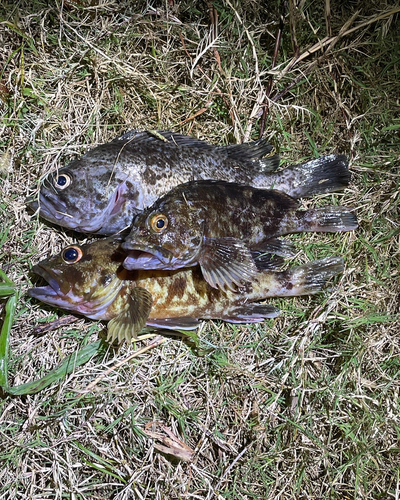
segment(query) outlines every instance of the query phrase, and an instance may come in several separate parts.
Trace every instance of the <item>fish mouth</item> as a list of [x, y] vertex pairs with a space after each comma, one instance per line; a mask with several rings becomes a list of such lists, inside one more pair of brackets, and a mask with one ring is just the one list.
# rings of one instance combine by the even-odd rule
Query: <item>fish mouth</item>
[[35, 287], [28, 290], [28, 295], [47, 304], [71, 311], [88, 317], [92, 319], [110, 319], [108, 312], [108, 308], [115, 300], [121, 288], [121, 280], [116, 276], [112, 283], [108, 287], [102, 288], [94, 287], [90, 293], [81, 295], [79, 289], [74, 291], [74, 287], [66, 280], [57, 279], [55, 272], [40, 264], [38, 264], [32, 267], [32, 271], [44, 279], [48, 284], [47, 286]]
[[57, 194], [46, 189], [46, 191], [41, 191], [38, 200], [32, 195], [25, 200], [28, 207], [35, 212], [39, 210], [39, 215], [45, 219], [51, 222], [75, 231], [108, 235], [110, 232], [109, 228], [103, 229], [104, 224], [109, 225], [111, 218], [116, 227], [114, 232], [118, 232], [121, 228], [118, 224], [119, 215], [123, 213], [126, 200], [127, 187], [125, 182], [120, 184], [110, 197], [105, 208], [93, 211], [96, 207], [89, 211], [86, 206], [86, 212], [82, 214], [83, 207], [74, 207], [68, 206]]
[[35, 198], [35, 196], [30, 196], [26, 198], [25, 202], [30, 209], [34, 212], [40, 209], [40, 215], [46, 219], [52, 222], [59, 223], [60, 220], [65, 217], [71, 217], [66, 214], [67, 208], [66, 204], [61, 200], [56, 198], [56, 196], [51, 193], [45, 195], [41, 194], [39, 199]]
[[140, 245], [129, 245], [130, 247], [128, 251], [126, 247], [124, 247], [124, 243], [121, 245], [128, 254], [123, 263], [124, 268], [128, 270], [137, 270], [170, 269], [174, 269], [172, 261], [173, 259], [173, 253], [161, 247], [144, 247]]
[[37, 212], [39, 209], [39, 215], [50, 222], [57, 224], [63, 227], [81, 232], [92, 232], [94, 233], [101, 230], [103, 224], [103, 220], [106, 215], [102, 211], [100, 215], [90, 214], [88, 218], [82, 219], [78, 222], [74, 216], [69, 214], [69, 210], [66, 204], [54, 194], [50, 193], [42, 193], [37, 201], [33, 196], [26, 198], [26, 203], [33, 212]]
[[67, 308], [70, 303], [71, 305], [71, 297], [69, 297], [70, 287], [68, 283], [60, 284], [56, 277], [48, 270], [39, 264], [32, 267], [32, 272], [33, 272], [43, 278], [49, 285], [39, 287], [35, 287], [28, 290], [28, 295], [43, 302], [53, 305], [60, 306]]
[[[26, 204], [34, 213], [39, 212], [40, 217], [41, 217], [52, 223], [59, 225], [66, 228], [79, 231], [79, 229], [74, 216], [68, 213], [69, 210], [65, 202], [64, 202], [54, 194], [49, 192], [50, 193], [41, 193], [38, 199], [33, 196], [29, 196], [25, 201]], [[94, 219], [87, 219], [93, 224]], [[84, 220], [80, 222], [86, 223]]]

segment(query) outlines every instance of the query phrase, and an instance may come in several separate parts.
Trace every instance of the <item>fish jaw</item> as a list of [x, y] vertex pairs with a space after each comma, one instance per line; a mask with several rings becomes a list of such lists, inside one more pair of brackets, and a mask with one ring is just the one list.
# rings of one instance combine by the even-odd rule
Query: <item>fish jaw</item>
[[116, 277], [109, 286], [103, 289], [92, 285], [90, 292], [86, 293], [75, 286], [71, 285], [67, 280], [62, 279], [62, 275], [58, 276], [56, 271], [46, 267], [43, 265], [39, 264], [32, 267], [32, 271], [46, 280], [48, 285], [40, 287], [35, 287], [28, 290], [28, 295], [50, 305], [69, 310], [76, 313], [81, 314], [91, 319], [102, 319], [106, 320], [110, 319], [115, 314], [109, 312], [115, 303], [121, 287], [120, 281]]
[[38, 200], [33, 198], [32, 196], [27, 198], [26, 201], [27, 206], [34, 212], [39, 211], [41, 216], [52, 223], [61, 224], [64, 218], [66, 219], [66, 227], [70, 228], [73, 221], [73, 217], [67, 215], [67, 206], [61, 199], [57, 199], [56, 195], [47, 190], [41, 194]]
[[[137, 270], [144, 269], [142, 270], [169, 269], [167, 270], [176, 269], [174, 262], [176, 260], [170, 251], [160, 246], [156, 246], [152, 247], [139, 245], [133, 245], [129, 244], [129, 249], [128, 254], [123, 263], [124, 268], [128, 270]], [[121, 244], [122, 248], [124, 248], [124, 244]]]
[[77, 303], [77, 298], [72, 294], [71, 296], [71, 288], [67, 282], [61, 282], [52, 271], [47, 269], [39, 264], [32, 267], [32, 271], [46, 280], [48, 285], [39, 287], [35, 287], [28, 290], [28, 295], [48, 304], [67, 309], [71, 309], [75, 310], [75, 306]]
[[68, 193], [58, 193], [57, 190], [50, 185], [51, 180], [46, 182], [42, 186], [38, 201], [29, 196], [26, 201], [27, 205], [35, 212], [39, 210], [39, 215], [45, 219], [60, 226], [80, 232], [97, 234], [106, 236], [114, 234], [122, 230], [130, 224], [133, 217], [138, 211], [131, 200], [129, 200], [128, 188], [125, 182], [121, 182], [116, 188], [109, 198], [107, 204], [103, 207], [95, 202], [94, 198], [86, 200], [78, 205], [61, 198]]

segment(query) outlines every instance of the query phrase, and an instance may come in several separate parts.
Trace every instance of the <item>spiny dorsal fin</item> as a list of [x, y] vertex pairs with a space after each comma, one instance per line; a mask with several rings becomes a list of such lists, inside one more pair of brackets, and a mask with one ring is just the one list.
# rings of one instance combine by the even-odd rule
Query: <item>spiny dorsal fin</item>
[[261, 172], [269, 172], [277, 169], [281, 158], [275, 154], [274, 147], [264, 139], [242, 144], [235, 144], [224, 146], [216, 146], [196, 138], [175, 133], [170, 131], [154, 130], [143, 131], [131, 130], [113, 140], [113, 142], [133, 143], [138, 144], [161, 141], [174, 144], [180, 147], [188, 147], [214, 151], [220, 155], [234, 159], [244, 164], [249, 163], [252, 169], [258, 165]]

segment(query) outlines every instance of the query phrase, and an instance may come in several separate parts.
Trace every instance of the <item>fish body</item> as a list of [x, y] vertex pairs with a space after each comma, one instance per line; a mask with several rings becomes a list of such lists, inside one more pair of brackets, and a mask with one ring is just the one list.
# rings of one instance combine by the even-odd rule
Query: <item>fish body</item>
[[250, 250], [272, 251], [270, 244], [276, 245], [278, 236], [305, 231], [322, 231], [326, 232], [347, 231], [357, 228], [357, 218], [345, 207], [324, 207], [319, 209], [299, 210], [298, 201], [283, 192], [276, 190], [266, 190], [222, 181], [202, 180], [189, 182], [176, 187], [134, 218], [130, 234], [122, 245], [125, 250], [133, 252], [132, 256], [128, 256], [123, 265], [128, 269], [175, 269], [200, 264], [205, 279], [213, 287], [228, 287], [232, 289], [246, 281], [252, 280], [258, 271]]
[[80, 158], [46, 176], [41, 185], [38, 200], [29, 199], [28, 204], [33, 210], [37, 210], [44, 219], [75, 231], [111, 236], [129, 226], [134, 216], [172, 188], [187, 181], [198, 179], [218, 179], [267, 188], [274, 187], [297, 198], [341, 189], [348, 185], [350, 177], [346, 156], [340, 155], [331, 155], [275, 172], [279, 164], [279, 156], [273, 154], [273, 147], [264, 139], [245, 144], [217, 147], [200, 140], [170, 132], [141, 132], [133, 130], [110, 142], [94, 148]]
[[146, 325], [154, 327], [189, 330], [199, 326], [199, 319], [221, 319], [229, 322], [240, 323], [259, 322], [278, 315], [280, 311], [273, 306], [256, 302], [269, 297], [306, 295], [319, 292], [329, 278], [343, 272], [343, 260], [337, 257], [325, 259], [284, 271], [271, 270], [259, 272], [256, 279], [242, 287], [237, 293], [227, 292], [210, 287], [204, 280], [198, 267], [172, 271], [127, 271], [121, 266], [126, 255], [119, 245], [121, 240], [108, 238], [80, 246], [74, 245], [66, 248], [59, 254], [41, 262], [32, 268], [33, 272], [43, 277], [49, 285], [30, 289], [29, 295], [46, 303], [81, 314], [89, 318], [108, 320], [109, 339], [130, 340]]

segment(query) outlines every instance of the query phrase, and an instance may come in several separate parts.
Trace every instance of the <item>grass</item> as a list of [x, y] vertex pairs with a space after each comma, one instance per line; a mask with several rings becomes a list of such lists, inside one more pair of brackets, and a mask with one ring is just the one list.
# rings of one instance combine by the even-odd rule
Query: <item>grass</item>
[[[116, 350], [104, 346], [102, 324], [83, 319], [62, 325], [66, 314], [31, 300], [25, 293], [31, 284], [30, 266], [75, 240], [77, 236], [28, 215], [24, 199], [33, 192], [41, 175], [131, 128], [172, 130], [202, 138], [219, 145], [257, 138], [270, 73], [281, 6], [264, 7], [260, 2], [215, 1], [219, 35], [214, 46], [203, 52], [209, 35], [210, 11], [202, 2], [125, 2], [91, 3], [81, 0], [51, 5], [35, 0], [22, 0], [0, 6], [0, 206], [1, 318], [0, 357], [3, 393], [0, 402], [0, 498], [65, 499], [261, 499], [396, 499], [400, 496], [399, 422], [399, 373], [400, 369], [399, 284], [399, 51], [398, 14], [392, 4], [368, 2], [352, 4], [352, 12], [332, 2], [329, 24], [323, 11], [327, 4], [304, 2], [285, 13], [285, 26], [269, 101], [265, 135], [276, 147], [286, 165], [333, 152], [346, 153], [351, 160], [352, 184], [343, 192], [303, 201], [304, 208], [331, 203], [355, 207], [361, 227], [352, 234], [312, 234], [291, 236], [298, 249], [297, 263], [335, 254], [344, 256], [346, 272], [318, 296], [273, 301], [283, 312], [280, 318], [255, 325], [232, 325], [209, 321], [189, 340], [169, 336], [159, 345], [152, 339]], [[289, 66], [297, 46], [301, 56], [325, 38], [329, 25], [335, 39]], [[173, 435], [191, 449], [188, 461], [177, 458], [178, 442]], [[56, 320], [51, 331], [38, 331], [37, 327]]]

